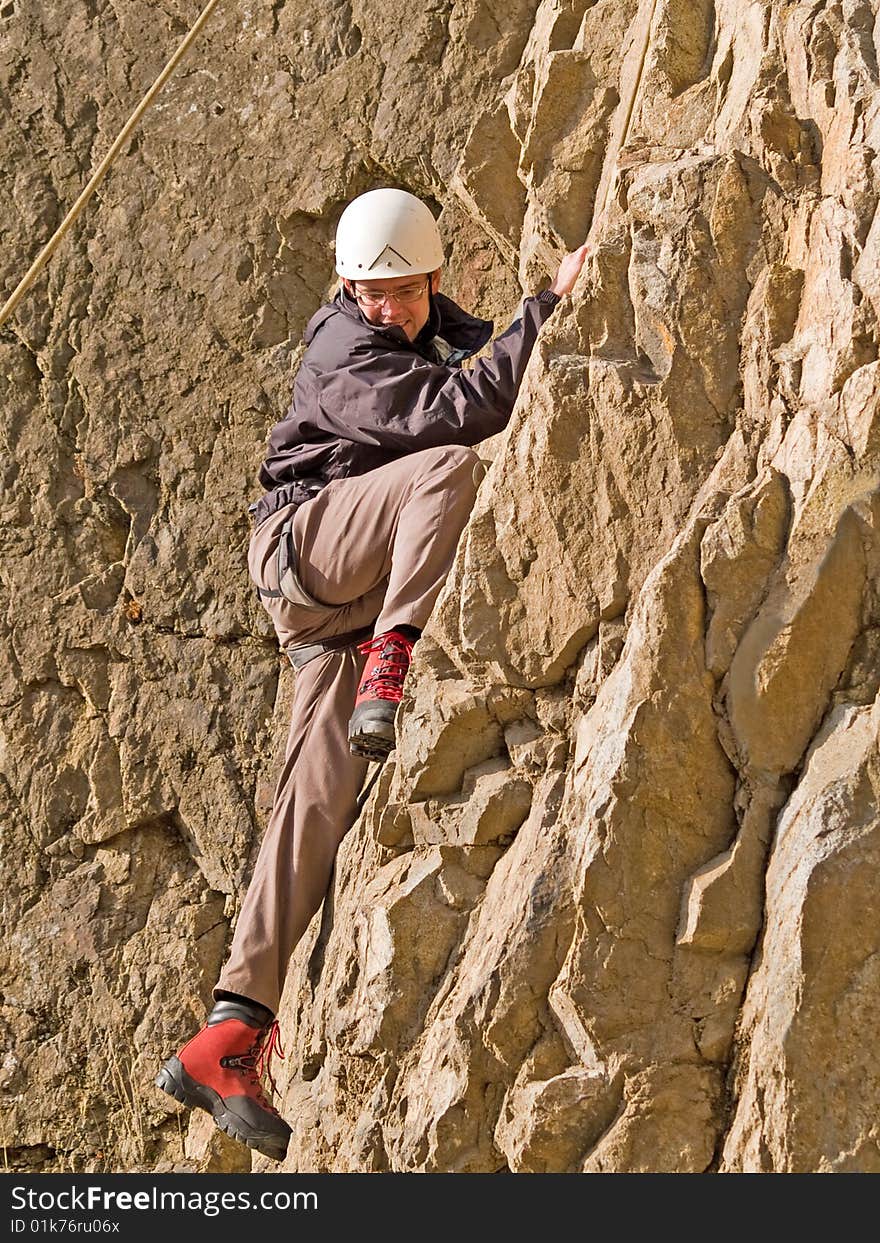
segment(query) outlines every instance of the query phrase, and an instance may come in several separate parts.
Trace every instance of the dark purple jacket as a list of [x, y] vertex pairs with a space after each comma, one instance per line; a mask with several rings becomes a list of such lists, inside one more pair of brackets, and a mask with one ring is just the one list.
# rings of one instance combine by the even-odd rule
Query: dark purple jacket
[[470, 316], [443, 294], [432, 296], [429, 320], [413, 343], [399, 327], [375, 327], [366, 320], [355, 301], [341, 289], [333, 301], [321, 307], [309, 322], [304, 337], [307, 347], [295, 381], [292, 404], [285, 418], [272, 429], [259, 481], [268, 491], [249, 509], [258, 524], [282, 506], [307, 500], [332, 480], [361, 474], [414, 451], [449, 444], [474, 445], [501, 430], [508, 422], [538, 331], [560, 299], [549, 290], [524, 300], [521, 315], [494, 343], [490, 354], [465, 370], [460, 363], [482, 348], [491, 337], [493, 323]]

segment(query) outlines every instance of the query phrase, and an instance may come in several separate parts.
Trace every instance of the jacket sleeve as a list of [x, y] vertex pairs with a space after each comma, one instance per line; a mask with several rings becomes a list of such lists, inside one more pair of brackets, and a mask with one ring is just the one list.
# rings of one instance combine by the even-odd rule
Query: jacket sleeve
[[560, 299], [550, 290], [524, 300], [521, 314], [493, 344], [490, 354], [467, 369], [434, 364], [413, 352], [391, 348], [379, 355], [373, 348], [347, 359], [344, 365], [315, 377], [321, 427], [334, 436], [395, 451], [409, 452], [446, 444], [473, 445], [500, 431], [509, 420], [538, 332]]

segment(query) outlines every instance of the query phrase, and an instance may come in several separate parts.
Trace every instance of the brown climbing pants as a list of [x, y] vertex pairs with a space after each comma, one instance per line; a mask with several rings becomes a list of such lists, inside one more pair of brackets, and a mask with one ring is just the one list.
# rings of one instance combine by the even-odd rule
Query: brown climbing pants
[[[302, 587], [327, 608], [316, 610], [281, 599], [264, 599], [282, 647], [310, 644], [370, 626], [377, 635], [400, 625], [424, 626], [453, 561], [456, 546], [474, 502], [483, 464], [471, 448], [449, 446], [416, 452], [361, 476], [335, 481], [295, 511], [292, 532]], [[346, 734], [364, 658], [351, 646], [321, 654], [297, 671], [285, 758], [270, 816], [227, 961], [215, 988], [247, 996], [277, 1013], [290, 954], [324, 900], [338, 846], [355, 819], [357, 798], [366, 774], [367, 761], [350, 753]], [[268, 517], [252, 534], [248, 560], [251, 577], [262, 590], [278, 591], [276, 554], [282, 526], [293, 510], [289, 506]]]

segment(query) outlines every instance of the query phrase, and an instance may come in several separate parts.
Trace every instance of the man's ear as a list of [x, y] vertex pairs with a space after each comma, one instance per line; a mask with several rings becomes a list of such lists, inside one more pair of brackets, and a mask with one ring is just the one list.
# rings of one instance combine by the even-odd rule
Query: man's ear
[[355, 294], [352, 282], [346, 278], [342, 278], [342, 284], [346, 292], [350, 297], [354, 298]]
[[440, 290], [441, 269], [439, 268], [431, 273], [431, 290], [434, 295]]

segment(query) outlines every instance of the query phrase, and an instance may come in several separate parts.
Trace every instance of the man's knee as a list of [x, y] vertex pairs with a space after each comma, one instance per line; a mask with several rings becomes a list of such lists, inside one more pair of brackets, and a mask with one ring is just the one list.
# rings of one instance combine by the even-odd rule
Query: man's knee
[[464, 446], [451, 446], [457, 467], [470, 482], [475, 491], [486, 474], [486, 466], [474, 449]]
[[478, 454], [470, 446], [448, 445], [424, 451], [424, 464], [426, 472], [434, 477], [438, 475], [449, 478], [450, 482], [463, 490], [476, 490], [485, 474], [486, 469]]

